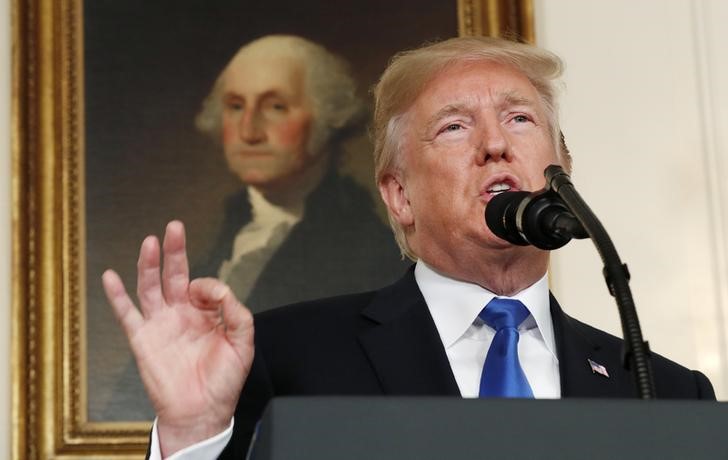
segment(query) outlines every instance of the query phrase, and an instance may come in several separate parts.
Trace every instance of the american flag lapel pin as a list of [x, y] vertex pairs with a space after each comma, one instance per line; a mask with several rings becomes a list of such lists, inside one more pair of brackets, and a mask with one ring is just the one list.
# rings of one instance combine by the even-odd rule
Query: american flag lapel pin
[[602, 365], [590, 359], [587, 359], [589, 365], [591, 370], [593, 374], [599, 374], [609, 379], [609, 375], [607, 369]]

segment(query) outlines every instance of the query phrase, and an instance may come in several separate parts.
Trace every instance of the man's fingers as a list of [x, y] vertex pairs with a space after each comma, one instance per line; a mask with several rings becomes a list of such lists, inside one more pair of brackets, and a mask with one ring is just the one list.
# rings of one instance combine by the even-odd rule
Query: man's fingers
[[228, 285], [214, 278], [199, 278], [190, 282], [189, 289], [189, 294], [190, 302], [197, 308], [204, 310], [219, 310], [223, 299], [229, 291]]
[[102, 283], [108, 300], [117, 318], [125, 332], [130, 339], [143, 324], [144, 320], [141, 314], [136, 308], [126, 292], [122, 281], [118, 274], [112, 270], [106, 270], [102, 276]]
[[181, 303], [186, 303], [188, 299], [189, 275], [188, 263], [185, 245], [185, 233], [183, 224], [179, 221], [172, 221], [167, 226], [163, 246], [164, 260], [163, 264], [162, 283], [165, 298], [168, 304]]
[[224, 291], [219, 291], [222, 295], [221, 304], [223, 320], [226, 328], [226, 334], [229, 340], [234, 343], [236, 348], [243, 354], [251, 353], [251, 358], [248, 362], [252, 362], [252, 351], [254, 347], [253, 341], [254, 337], [253, 316], [249, 309], [240, 303], [229, 288]]
[[160, 254], [159, 243], [156, 237], [152, 236], [148, 236], [142, 243], [137, 266], [137, 293], [142, 311], [147, 318], [153, 312], [164, 306], [164, 298], [162, 294], [162, 289], [160, 277]]
[[199, 309], [211, 311], [221, 311], [223, 321], [225, 326], [226, 334], [241, 354], [252, 353], [253, 343], [253, 318], [251, 312], [237, 300], [235, 296], [227, 285], [216, 279], [210, 278], [202, 278], [191, 281], [189, 290], [190, 298], [193, 305]]

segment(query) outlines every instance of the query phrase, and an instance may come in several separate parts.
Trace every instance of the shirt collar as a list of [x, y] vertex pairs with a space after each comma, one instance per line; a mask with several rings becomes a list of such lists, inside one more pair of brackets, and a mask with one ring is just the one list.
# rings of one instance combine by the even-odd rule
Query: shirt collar
[[[452, 345], [467, 331], [486, 304], [497, 295], [476, 284], [453, 279], [435, 271], [419, 259], [415, 268], [415, 279], [424, 297], [444, 346], [448, 348]], [[530, 329], [536, 326], [549, 350], [556, 357], [554, 334], [550, 311], [550, 303], [548, 285], [548, 275], [544, 274], [537, 282], [509, 298], [520, 300], [529, 310], [533, 319], [524, 321], [523, 327]]]

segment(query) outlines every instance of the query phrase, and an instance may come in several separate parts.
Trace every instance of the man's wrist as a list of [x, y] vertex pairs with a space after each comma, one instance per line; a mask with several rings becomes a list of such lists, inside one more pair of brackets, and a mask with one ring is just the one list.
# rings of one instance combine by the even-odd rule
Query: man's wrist
[[223, 422], [199, 422], [192, 425], [179, 425], [169, 424], [158, 418], [157, 423], [157, 431], [159, 442], [159, 447], [163, 459], [185, 448], [201, 442], [218, 435], [230, 427], [230, 419]]

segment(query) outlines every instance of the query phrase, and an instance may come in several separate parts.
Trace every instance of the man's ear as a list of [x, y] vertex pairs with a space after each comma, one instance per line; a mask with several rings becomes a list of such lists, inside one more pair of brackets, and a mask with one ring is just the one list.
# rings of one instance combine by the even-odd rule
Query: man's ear
[[408, 197], [401, 178], [392, 174], [386, 174], [379, 182], [378, 187], [382, 198], [391, 214], [401, 226], [408, 227], [414, 224], [414, 219]]

